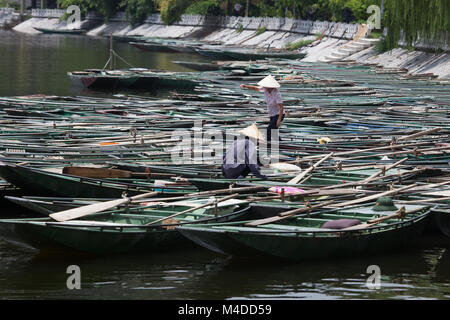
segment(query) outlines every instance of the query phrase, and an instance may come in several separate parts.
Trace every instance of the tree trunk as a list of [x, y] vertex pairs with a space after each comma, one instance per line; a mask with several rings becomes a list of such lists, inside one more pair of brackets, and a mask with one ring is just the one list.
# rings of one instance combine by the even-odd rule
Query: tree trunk
[[231, 11], [230, 8], [231, 10], [231, 5], [230, 0], [227, 0], [226, 2], [226, 6], [225, 10], [226, 12], [226, 16], [229, 16]]
[[293, 19], [296, 19], [296, 0], [293, 0], [293, 7], [292, 9]]
[[246, 2], [245, 17], [248, 17], [249, 10], [250, 0], [247, 0]]

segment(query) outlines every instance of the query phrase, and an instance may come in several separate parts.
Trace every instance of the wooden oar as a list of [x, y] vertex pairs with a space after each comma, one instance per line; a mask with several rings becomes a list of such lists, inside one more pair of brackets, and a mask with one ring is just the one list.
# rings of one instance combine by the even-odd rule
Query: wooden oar
[[397, 166], [408, 160], [408, 158], [405, 158], [397, 162], [386, 167], [383, 167], [379, 172], [375, 173], [362, 181], [363, 183], [367, 183], [371, 181], [380, 175], [384, 174], [388, 171]]
[[432, 129], [423, 131], [410, 135], [398, 138], [397, 141], [406, 141], [410, 140], [426, 135], [437, 132], [441, 130], [441, 128], [434, 128]]
[[319, 161], [306, 170], [302, 172], [298, 175], [289, 181], [288, 184], [296, 184], [300, 181], [306, 176], [313, 171], [322, 163], [332, 157], [334, 153], [330, 153], [324, 157]]
[[170, 219], [177, 216], [191, 212], [211, 205], [215, 205], [221, 202], [234, 198], [238, 196], [238, 194], [232, 194], [232, 195], [225, 197], [221, 199], [208, 202], [208, 203], [197, 206], [183, 211], [169, 216], [158, 219], [149, 223], [145, 224], [145, 226], [152, 225], [165, 220]]
[[158, 192], [151, 192], [147, 193], [131, 197], [132, 198], [125, 198], [104, 202], [96, 203], [89, 205], [77, 208], [67, 210], [51, 214], [50, 215], [51, 218], [59, 222], [71, 220], [111, 209], [120, 205], [130, 203], [131, 201], [154, 196], [158, 194]]
[[423, 200], [419, 200], [401, 201], [397, 201], [397, 203], [404, 204], [427, 203], [433, 203], [441, 201], [446, 201], [450, 200], [450, 197], [443, 197], [439, 198], [431, 198]]
[[401, 151], [384, 153], [381, 153], [369, 155], [356, 156], [354, 157], [339, 159], [342, 160], [347, 160], [345, 161], [352, 160], [357, 160], [366, 158], [377, 157], [390, 156], [395, 155], [395, 156], [403, 154], [414, 154], [412, 155], [433, 151], [441, 151], [450, 149], [450, 146], [446, 146], [442, 147], [432, 148], [422, 149], [418, 149]]
[[403, 219], [406, 215], [415, 213], [416, 212], [423, 210], [423, 208], [420, 208], [408, 211], [405, 210], [405, 207], [403, 207], [400, 209], [394, 214], [386, 216], [371, 220], [366, 223], [361, 224], [354, 226], [342, 229], [340, 231], [357, 230], [364, 229], [368, 228], [385, 221], [387, 220], [396, 218]]
[[391, 196], [396, 194], [401, 193], [409, 189], [411, 189], [417, 186], [417, 184], [413, 184], [413, 185], [402, 187], [402, 188], [372, 195], [362, 198], [333, 205], [329, 207], [338, 208], [348, 206], [361, 203], [366, 202], [377, 199], [381, 197]]
[[334, 185], [321, 188], [323, 190], [353, 186], [358, 186], [365, 185], [372, 181], [377, 179], [378, 176], [399, 165], [408, 160], [408, 158], [405, 158], [387, 167], [384, 167], [379, 171], [373, 174], [364, 180], [346, 183], [338, 185]]
[[63, 168], [63, 174], [74, 175], [74, 176], [94, 178], [118, 178], [147, 177], [175, 177], [175, 174], [159, 173], [141, 173], [128, 171], [124, 170], [104, 168], [84, 167], [77, 167], [69, 166]]
[[304, 207], [297, 209], [292, 210], [285, 212], [282, 213], [277, 216], [256, 220], [245, 224], [245, 226], [257, 226], [275, 222], [278, 221], [303, 213], [312, 211], [312, 210], [326, 206], [327, 206], [333, 203], [333, 201], [326, 201], [328, 202], [321, 203], [321, 204], [308, 207]]
[[[349, 155], [374, 151], [384, 150], [389, 149], [393, 150], [394, 149], [400, 149], [402, 148], [415, 146], [426, 145], [431, 144], [427, 142], [422, 142], [420, 143], [413, 143], [401, 145], [391, 145], [382, 147], [378, 147], [363, 149], [359, 149], [350, 151], [336, 152], [334, 155], [337, 157], [345, 155]], [[319, 159], [326, 155], [315, 155], [313, 156], [309, 156], [303, 157], [303, 158], [299, 160], [301, 161], [295, 160], [289, 162], [299, 162], [313, 160]]]

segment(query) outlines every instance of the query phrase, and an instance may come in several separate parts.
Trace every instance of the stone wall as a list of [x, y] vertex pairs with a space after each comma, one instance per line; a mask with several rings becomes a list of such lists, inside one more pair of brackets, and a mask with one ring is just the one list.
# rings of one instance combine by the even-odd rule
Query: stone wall
[[16, 17], [14, 13], [14, 9], [12, 8], [0, 8], [0, 29], [8, 27], [11, 23]]
[[[264, 27], [266, 31], [285, 32], [306, 35], [313, 35], [325, 33], [328, 37], [348, 39], [352, 39], [359, 28], [358, 24], [335, 23], [326, 21], [319, 21], [297, 20], [287, 18], [265, 17], [246, 17], [226, 16], [214, 17], [210, 16], [182, 15], [182, 20], [172, 25], [175, 26], [181, 26], [201, 28], [206, 28], [211, 27], [218, 28], [251, 30], [255, 31]], [[64, 10], [52, 9], [33, 9], [31, 14], [33, 18], [60, 18], [65, 12]], [[159, 14], [153, 14], [148, 16], [143, 24], [165, 25]], [[108, 21], [108, 24], [117, 23], [128, 23], [124, 12], [120, 12]], [[104, 20], [98, 14], [91, 12], [86, 15], [86, 20]]]

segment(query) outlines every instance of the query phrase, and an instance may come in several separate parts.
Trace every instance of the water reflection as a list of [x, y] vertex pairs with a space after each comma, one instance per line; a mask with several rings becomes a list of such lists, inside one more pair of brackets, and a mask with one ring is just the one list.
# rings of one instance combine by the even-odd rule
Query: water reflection
[[[100, 69], [104, 67], [109, 57], [109, 39], [102, 37], [93, 37], [70, 35], [55, 35], [49, 34], [31, 35], [10, 31], [0, 31], [0, 96], [28, 95], [35, 94], [64, 95], [102, 95], [102, 92], [96, 92], [72, 86], [67, 76], [67, 72], [92, 68]], [[174, 63], [171, 63], [175, 60], [206, 61], [207, 59], [199, 55], [189, 54], [145, 52], [135, 48], [124, 42], [115, 42], [115, 51], [126, 61], [134, 67], [175, 71], [191, 71]], [[117, 68], [129, 68], [125, 63], [117, 64]]]
[[[200, 248], [188, 251], [174, 253], [125, 255], [104, 257], [92, 256], [70, 251], [38, 251], [16, 246], [5, 242], [0, 242], [0, 297], [10, 299], [51, 299], [60, 297], [82, 299], [450, 299], [450, 260], [446, 238], [442, 243], [437, 246], [423, 248], [417, 247], [403, 253], [391, 255], [332, 261], [302, 262], [283, 262], [272, 259], [245, 259], [222, 256]], [[68, 290], [65, 285], [67, 279], [66, 268], [72, 264], [80, 266], [82, 274], [82, 290]], [[366, 274], [367, 265], [379, 265], [381, 272], [381, 290], [369, 290], [365, 283], [370, 274]]]

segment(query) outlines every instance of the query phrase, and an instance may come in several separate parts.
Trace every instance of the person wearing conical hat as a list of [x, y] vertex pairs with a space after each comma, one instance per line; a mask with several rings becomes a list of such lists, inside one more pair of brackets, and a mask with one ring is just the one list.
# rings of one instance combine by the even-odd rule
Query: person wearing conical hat
[[279, 91], [280, 85], [273, 76], [269, 75], [259, 82], [258, 86], [246, 85], [241, 85], [241, 89], [247, 89], [265, 93], [264, 94], [270, 120], [267, 129], [267, 142], [271, 144], [272, 136], [272, 130], [278, 130], [281, 124], [285, 117], [284, 107], [283, 102], [281, 95]]
[[251, 140], [259, 140], [264, 141], [264, 138], [255, 124], [254, 124], [240, 131], [241, 136], [230, 145], [223, 156], [222, 173], [226, 179], [235, 179], [247, 177], [250, 173], [254, 176], [267, 181], [267, 176], [261, 174], [260, 169], [260, 163], [254, 142]]

